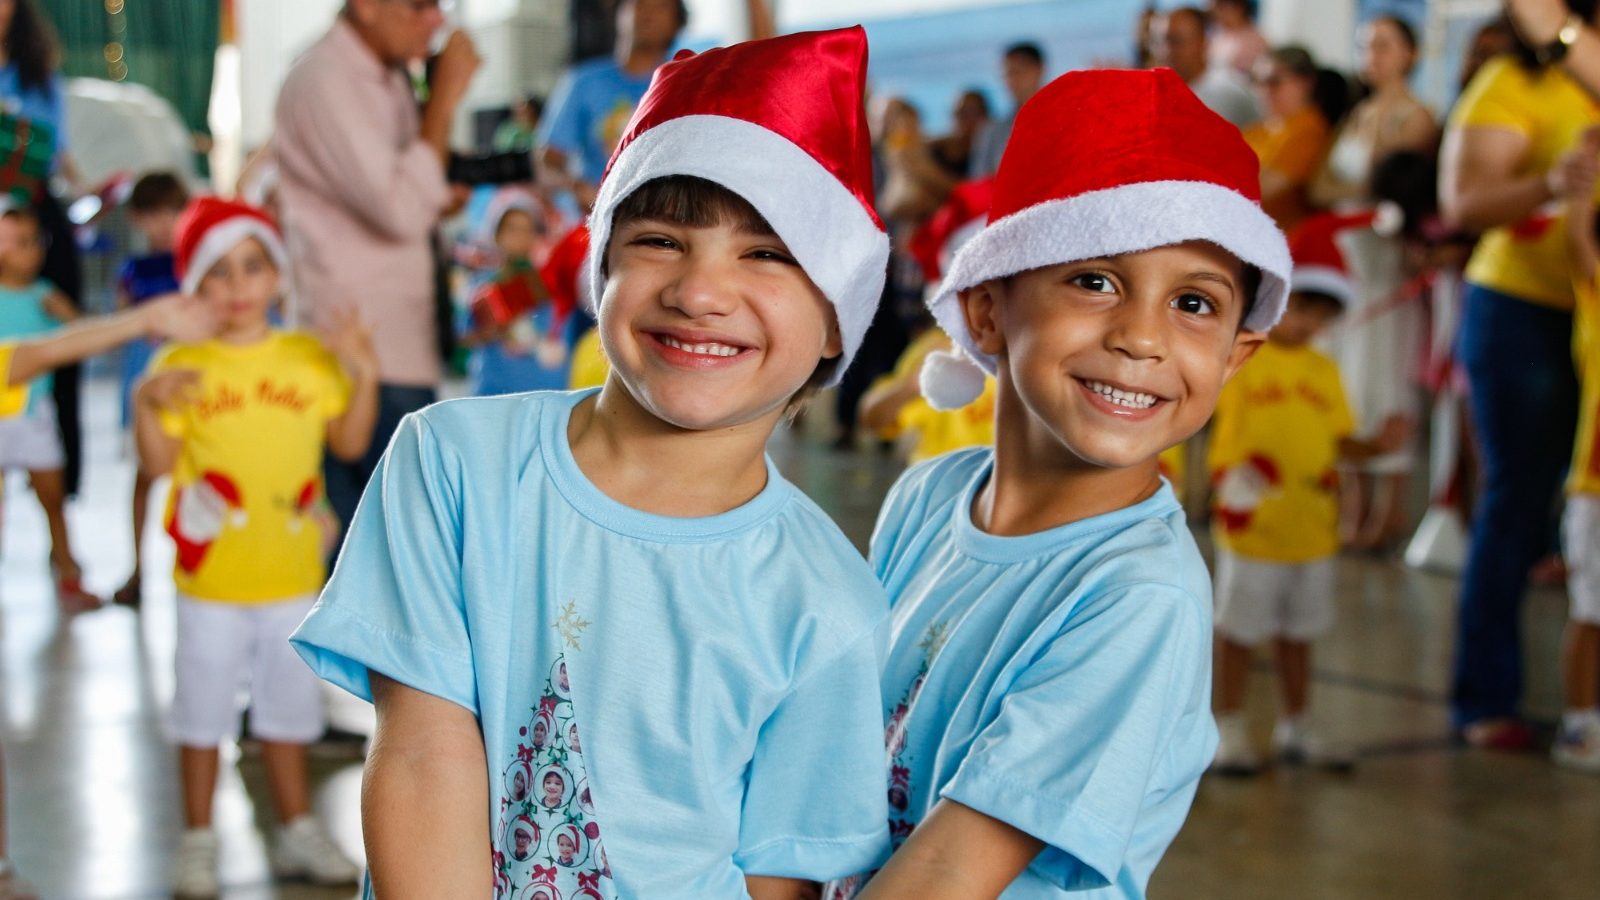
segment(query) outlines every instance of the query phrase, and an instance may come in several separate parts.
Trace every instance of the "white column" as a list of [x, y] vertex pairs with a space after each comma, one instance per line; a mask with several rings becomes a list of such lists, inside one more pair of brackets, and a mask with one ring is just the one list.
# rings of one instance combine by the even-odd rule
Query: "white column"
[[1262, 0], [1259, 6], [1259, 26], [1272, 45], [1298, 44], [1307, 48], [1320, 65], [1345, 71], [1353, 69], [1355, 61], [1354, 47], [1358, 13], [1356, 0]]

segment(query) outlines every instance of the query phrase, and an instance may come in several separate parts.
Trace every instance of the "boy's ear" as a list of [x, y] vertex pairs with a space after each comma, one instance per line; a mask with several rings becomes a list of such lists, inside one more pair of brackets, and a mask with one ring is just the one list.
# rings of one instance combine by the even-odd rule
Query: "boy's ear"
[[842, 335], [837, 316], [830, 311], [828, 328], [821, 354], [821, 359], [834, 359], [841, 356], [844, 348]]
[[1265, 341], [1267, 337], [1266, 332], [1252, 331], [1240, 331], [1235, 337], [1224, 375], [1224, 383], [1231, 379], [1239, 370], [1256, 352]]
[[999, 305], [1003, 288], [1001, 280], [991, 280], [959, 292], [958, 299], [968, 331], [978, 349], [993, 356], [999, 356], [1005, 348], [1003, 333], [999, 321]]

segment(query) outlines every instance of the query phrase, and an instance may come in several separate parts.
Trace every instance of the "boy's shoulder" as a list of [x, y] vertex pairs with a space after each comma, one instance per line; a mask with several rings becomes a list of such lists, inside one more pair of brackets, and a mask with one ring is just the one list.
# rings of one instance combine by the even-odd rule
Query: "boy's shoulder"
[[961, 494], [971, 485], [972, 480], [992, 465], [993, 451], [992, 447], [980, 446], [952, 451], [912, 465], [895, 481], [885, 502], [885, 511], [892, 509], [897, 513], [903, 515], [915, 509], [930, 509]]
[[505, 460], [503, 453], [513, 445], [533, 446], [537, 442], [538, 426], [545, 411], [571, 405], [575, 400], [570, 392], [554, 391], [532, 392], [484, 397], [463, 397], [436, 402], [408, 416], [428, 431], [433, 440], [468, 459]]

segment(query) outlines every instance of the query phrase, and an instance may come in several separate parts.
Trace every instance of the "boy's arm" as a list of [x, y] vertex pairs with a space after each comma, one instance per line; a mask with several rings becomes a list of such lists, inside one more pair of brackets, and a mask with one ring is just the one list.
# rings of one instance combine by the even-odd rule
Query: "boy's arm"
[[821, 896], [821, 885], [815, 882], [793, 879], [762, 876], [746, 876], [746, 888], [751, 900], [818, 900]]
[[481, 729], [472, 713], [457, 704], [395, 682], [375, 671], [369, 674], [377, 715], [377, 726], [365, 766], [361, 802], [365, 848], [374, 895], [385, 900], [452, 900], [478, 900], [492, 895], [491, 844], [485, 810], [489, 809], [487, 766]]
[[46, 313], [57, 321], [65, 323], [75, 321], [81, 317], [81, 313], [66, 295], [58, 290], [53, 290], [43, 299], [43, 306]]
[[940, 801], [860, 895], [860, 900], [898, 900], [903, 897], [924, 900], [974, 900], [998, 897], [1028, 866], [1044, 847], [1044, 842], [1008, 824], [946, 798]]
[[1564, 183], [1567, 189], [1564, 197], [1567, 240], [1575, 278], [1586, 281], [1592, 280], [1600, 264], [1600, 245], [1597, 241], [1596, 228], [1596, 205], [1594, 197], [1596, 179], [1600, 174], [1600, 128], [1590, 128], [1580, 136], [1576, 149], [1562, 161], [1566, 171], [1564, 177], [1558, 180]]
[[163, 412], [175, 409], [186, 403], [198, 387], [199, 375], [194, 370], [168, 369], [147, 376], [140, 381], [135, 393], [134, 427], [140, 472], [153, 478], [170, 472], [181, 449], [181, 440], [168, 433], [160, 421]]
[[23, 383], [51, 369], [87, 358], [141, 337], [154, 337], [187, 342], [198, 341], [210, 336], [214, 321], [210, 309], [197, 299], [174, 294], [148, 302], [134, 309], [110, 315], [82, 319], [47, 337], [20, 342], [16, 345], [7, 379], [10, 385]]
[[1377, 435], [1369, 439], [1345, 437], [1339, 439], [1338, 451], [1341, 460], [1351, 462], [1360, 462], [1397, 451], [1403, 447], [1409, 436], [1410, 424], [1408, 417], [1396, 414], [1386, 419]]
[[350, 401], [343, 413], [330, 421], [327, 430], [327, 441], [330, 452], [338, 459], [351, 462], [361, 459], [370, 447], [379, 412], [378, 387], [378, 363], [369, 332], [352, 308], [331, 310], [329, 332], [324, 340], [328, 348], [337, 356], [344, 371], [352, 383]]

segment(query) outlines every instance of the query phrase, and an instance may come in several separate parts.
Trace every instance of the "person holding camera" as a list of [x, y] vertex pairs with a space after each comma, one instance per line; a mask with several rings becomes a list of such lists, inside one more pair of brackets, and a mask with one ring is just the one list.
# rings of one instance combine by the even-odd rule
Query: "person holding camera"
[[434, 401], [442, 373], [435, 308], [431, 236], [439, 220], [459, 202], [449, 176], [451, 122], [481, 61], [470, 39], [460, 31], [452, 33], [429, 65], [428, 96], [419, 109], [408, 67], [427, 57], [436, 32], [446, 24], [438, 0], [347, 0], [331, 30], [294, 64], [278, 96], [274, 149], [281, 172], [281, 193], [296, 299], [312, 324], [352, 305], [371, 332], [379, 357], [380, 411], [369, 455], [353, 463], [328, 462], [325, 491], [341, 521], [349, 522], [367, 480], [401, 417]]

